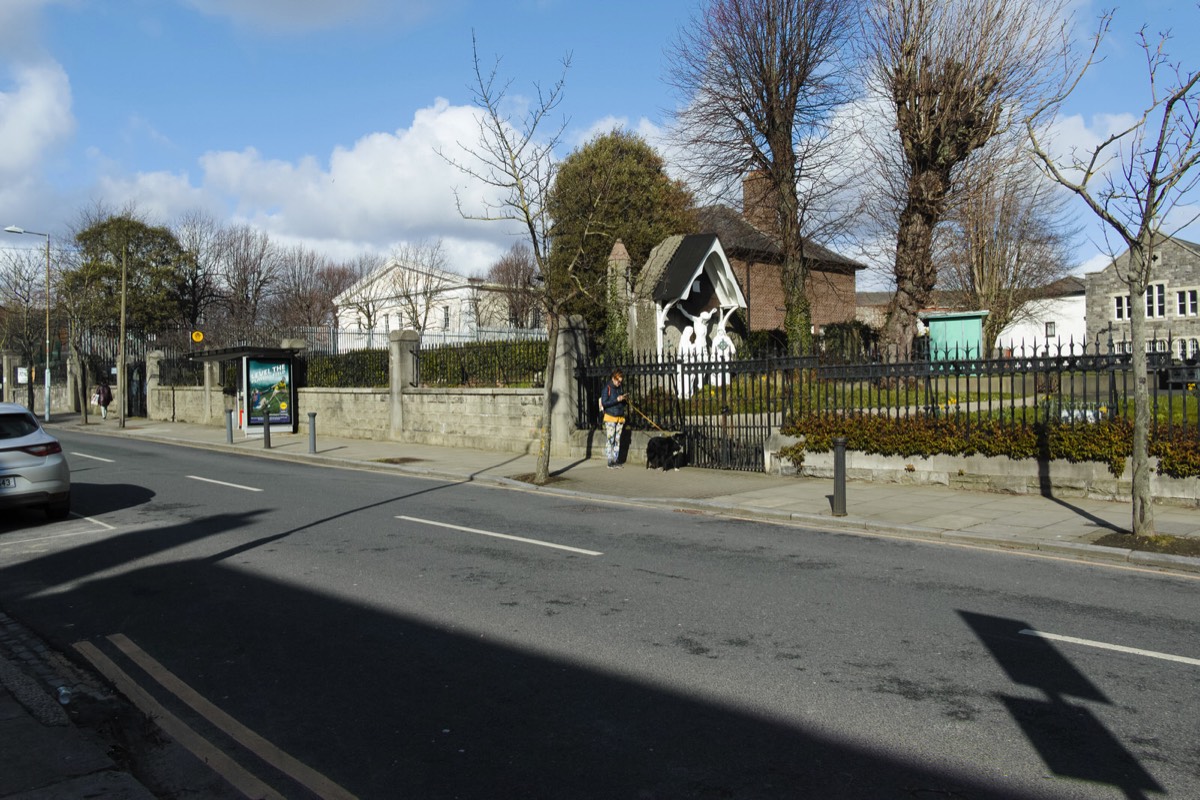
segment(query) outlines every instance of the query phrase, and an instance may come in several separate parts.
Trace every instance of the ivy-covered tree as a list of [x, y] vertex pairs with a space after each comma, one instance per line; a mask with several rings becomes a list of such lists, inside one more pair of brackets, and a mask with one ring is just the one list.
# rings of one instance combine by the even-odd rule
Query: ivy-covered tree
[[[63, 274], [64, 289], [77, 299], [81, 318], [96, 327], [116, 327], [120, 320], [123, 270], [125, 277], [126, 324], [129, 328], [155, 332], [184, 321], [177, 290], [178, 276], [187, 256], [176, 237], [167, 227], [149, 225], [128, 212], [101, 218], [79, 231], [75, 237], [79, 260], [77, 265]], [[88, 292], [75, 291], [85, 285]]]
[[591, 331], [603, 338], [610, 317], [603, 303], [594, 299], [607, 297], [605, 281], [609, 256], [618, 238], [624, 244], [635, 272], [644, 264], [652, 248], [669, 235], [694, 232], [693, 197], [683, 185], [667, 176], [663, 159], [643, 138], [629, 131], [615, 130], [592, 139], [563, 159], [548, 199], [548, 210], [553, 223], [550, 269], [561, 271], [561, 266], [580, 256], [575, 271], [577, 280], [590, 284], [587, 294], [578, 296], [567, 312], [584, 316]]

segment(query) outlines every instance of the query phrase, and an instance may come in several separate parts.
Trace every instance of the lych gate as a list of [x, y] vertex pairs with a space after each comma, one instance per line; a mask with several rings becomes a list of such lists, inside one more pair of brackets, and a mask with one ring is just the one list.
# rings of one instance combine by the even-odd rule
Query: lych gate
[[[756, 414], [747, 414], [738, 407], [734, 382], [746, 382], [740, 375], [746, 366], [734, 360], [736, 349], [734, 335], [745, 336], [741, 319], [734, 312], [746, 309], [746, 302], [718, 237], [713, 234], [668, 237], [651, 252], [629, 294], [627, 275], [629, 259], [619, 242], [610, 260], [610, 275], [618, 302], [624, 301], [629, 311], [628, 328], [630, 350], [636, 354], [632, 364], [622, 365], [632, 397], [630, 425], [635, 428], [662, 429], [682, 436], [689, 463], [697, 466], [755, 470], [763, 470], [763, 448], [770, 426]], [[608, 368], [593, 365], [579, 373], [588, 385], [584, 392], [597, 391]]]
[[629, 333], [631, 350], [635, 352], [654, 351], [661, 360], [673, 356], [678, 360], [676, 390], [679, 397], [685, 400], [705, 385], [725, 383], [728, 379], [727, 371], [699, 366], [731, 360], [737, 351], [728, 329], [733, 313], [747, 306], [718, 237], [712, 233], [669, 237], [652, 250], [646, 264], [640, 272], [629, 305]]

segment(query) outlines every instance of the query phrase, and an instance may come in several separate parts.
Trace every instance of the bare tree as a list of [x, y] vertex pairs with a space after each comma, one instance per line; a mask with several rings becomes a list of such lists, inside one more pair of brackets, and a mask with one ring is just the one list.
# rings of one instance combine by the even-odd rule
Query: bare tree
[[[0, 251], [0, 351], [14, 351], [28, 368], [26, 404], [31, 410], [34, 406], [34, 366], [44, 348], [44, 328], [46, 300], [45, 291], [45, 255], [37, 248], [22, 248]], [[9, 381], [13, 376], [5, 376]]]
[[448, 261], [441, 239], [430, 242], [404, 243], [393, 250], [391, 267], [386, 283], [389, 299], [398, 305], [405, 324], [415, 330], [426, 331], [439, 298], [466, 279], [448, 272]]
[[[1186, 70], [1168, 59], [1169, 33], [1151, 41], [1143, 28], [1137, 37], [1146, 57], [1149, 101], [1145, 111], [1127, 127], [1114, 133], [1089, 150], [1075, 150], [1062, 157], [1050, 154], [1039, 127], [1053, 118], [1095, 60], [1096, 51], [1111, 22], [1111, 13], [1102, 17], [1090, 54], [1064, 83], [1061, 92], [1035, 109], [1026, 120], [1035, 157], [1050, 177], [1082, 199], [1127, 250], [1123, 259], [1114, 261], [1119, 276], [1129, 291], [1135, 414], [1133, 435], [1132, 528], [1135, 536], [1154, 536], [1155, 526], [1150, 485], [1149, 436], [1150, 408], [1147, 378], [1145, 296], [1151, 280], [1156, 247], [1177, 228], [1168, 226], [1168, 217], [1188, 200], [1200, 177], [1192, 171], [1200, 157], [1200, 89], [1200, 70]], [[1190, 212], [1182, 224], [1195, 220]]]
[[537, 267], [530, 249], [524, 242], [513, 243], [509, 251], [490, 267], [486, 277], [487, 282], [495, 286], [504, 299], [507, 310], [507, 320], [513, 327], [522, 328], [533, 327], [534, 314], [539, 304], [538, 292], [536, 286]]
[[198, 328], [220, 301], [219, 273], [223, 240], [222, 226], [210, 215], [201, 211], [192, 211], [183, 214], [173, 227], [176, 237], [187, 254], [187, 258], [181, 265], [177, 279], [176, 291], [180, 308], [187, 324], [193, 328]]
[[831, 173], [845, 144], [830, 125], [836, 108], [848, 98], [851, 72], [842, 61], [852, 41], [859, 0], [707, 0], [696, 18], [681, 33], [672, 53], [671, 80], [686, 98], [674, 134], [688, 153], [682, 165], [712, 193], [727, 194], [752, 172], [764, 185], [770, 216], [761, 222], [779, 239], [783, 253], [782, 281], [785, 294], [785, 330], [792, 351], [806, 348], [811, 339], [812, 326], [807, 284], [810, 269], [804, 241], [830, 222], [829, 209], [821, 206], [835, 191], [838, 182]]
[[1050, 65], [1062, 46], [1062, 0], [873, 0], [866, 18], [865, 46], [876, 87], [888, 97], [895, 115], [896, 158], [883, 162], [900, 170], [890, 181], [900, 189], [893, 272], [897, 286], [884, 332], [898, 359], [909, 356], [918, 312], [926, 305], [938, 279], [933, 256], [934, 229], [944, 219], [956, 173], [972, 154], [1021, 118], [1021, 110], [1044, 95]]
[[285, 328], [312, 327], [331, 322], [333, 312], [333, 294], [326, 281], [330, 264], [324, 256], [302, 245], [295, 245], [280, 252], [279, 256], [276, 286], [268, 304], [270, 317]]
[[1070, 241], [1075, 231], [1068, 218], [1066, 204], [1069, 196], [1043, 176], [1029, 160], [1024, 141], [1014, 142], [1011, 135], [982, 149], [962, 170], [953, 202], [936, 243], [940, 287], [957, 295], [961, 307], [988, 310], [983, 326], [983, 348], [992, 348], [1003, 328], [1020, 318], [1029, 302], [1043, 296], [1045, 287], [1066, 276], [1071, 266]]
[[[485, 70], [479, 60], [477, 44], [473, 41], [473, 101], [478, 110], [478, 137], [474, 145], [459, 145], [466, 160], [458, 160], [442, 154], [446, 161], [499, 197], [493, 201], [484, 200], [479, 211], [467, 211], [458, 195], [459, 213], [466, 219], [495, 221], [519, 226], [530, 248], [543, 282], [539, 296], [547, 317], [548, 351], [544, 382], [539, 455], [533, 481], [543, 485], [549, 478], [552, 412], [555, 399], [553, 389], [561, 313], [573, 299], [589, 293], [589, 284], [577, 274], [581, 251], [550, 268], [548, 255], [551, 233], [547, 204], [556, 173], [555, 149], [561, 142], [565, 123], [544, 132], [561, 101], [569, 57], [563, 60], [563, 74], [547, 91], [536, 85], [536, 96], [521, 119], [515, 123], [506, 110], [512, 107], [506, 99], [510, 83], [498, 79], [498, 62], [489, 70]], [[589, 224], [585, 219], [581, 239], [585, 241]]]
[[263, 313], [271, 293], [275, 291], [279, 270], [278, 249], [271, 243], [267, 234], [245, 225], [228, 228], [222, 237], [221, 250], [221, 268], [222, 294], [231, 334], [243, 337], [251, 335], [255, 328], [266, 321]]
[[350, 316], [342, 316], [343, 309], [357, 318], [360, 329], [373, 332], [380, 324], [387, 307], [387, 292], [383, 282], [371, 279], [370, 276], [381, 273], [386, 263], [386, 258], [381, 255], [372, 253], [364, 253], [334, 267], [345, 275], [346, 281], [341, 290], [335, 297], [340, 297], [341, 308], [338, 309], [338, 324]]

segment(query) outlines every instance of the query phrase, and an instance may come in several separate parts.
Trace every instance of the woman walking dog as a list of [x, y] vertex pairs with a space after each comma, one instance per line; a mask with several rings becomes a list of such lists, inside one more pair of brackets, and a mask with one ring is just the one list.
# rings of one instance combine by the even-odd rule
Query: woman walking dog
[[605, 432], [605, 453], [608, 469], [621, 469], [619, 461], [620, 440], [625, 420], [627, 395], [621, 391], [624, 376], [620, 370], [615, 370], [601, 392], [600, 402]]

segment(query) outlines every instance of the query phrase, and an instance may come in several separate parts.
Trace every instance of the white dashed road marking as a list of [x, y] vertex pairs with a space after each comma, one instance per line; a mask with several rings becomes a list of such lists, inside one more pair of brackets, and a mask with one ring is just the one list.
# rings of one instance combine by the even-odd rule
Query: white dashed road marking
[[243, 485], [236, 484], [198, 476], [188, 475], [187, 478], [203, 482], [254, 492], [259, 492], [263, 491], [262, 489]]
[[1136, 655], [1187, 664], [1196, 666], [1200, 666], [1200, 659], [1164, 653], [1074, 637], [1042, 632], [1029, 629], [1019, 631], [1020, 634], [1046, 639]]
[[446, 528], [486, 536], [572, 552], [592, 556], [601, 556], [602, 552], [594, 551], [538, 540], [498, 533], [430, 520], [399, 515], [395, 518], [416, 523]]

